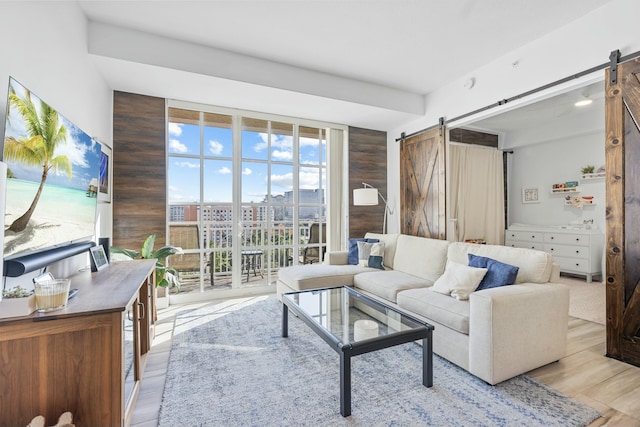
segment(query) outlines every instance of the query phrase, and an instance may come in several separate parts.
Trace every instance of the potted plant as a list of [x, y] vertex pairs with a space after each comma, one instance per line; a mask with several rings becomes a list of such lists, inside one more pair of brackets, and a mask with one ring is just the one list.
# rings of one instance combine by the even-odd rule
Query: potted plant
[[168, 245], [160, 248], [154, 252], [154, 247], [156, 235], [152, 234], [146, 238], [140, 251], [115, 247], [111, 247], [111, 254], [120, 254], [129, 259], [156, 259], [156, 286], [164, 288], [171, 287], [175, 287], [179, 293], [180, 290], [180, 283], [177, 270], [173, 268], [165, 266], [163, 262], [170, 255], [182, 253], [182, 248]]
[[27, 290], [18, 285], [10, 289], [2, 291], [2, 299], [0, 299], [0, 318], [8, 317], [27, 316], [36, 310], [36, 304], [34, 292], [33, 290]]
[[588, 165], [583, 167], [582, 167], [581, 171], [583, 175], [590, 174], [594, 173], [595, 169], [596, 168], [592, 165]]

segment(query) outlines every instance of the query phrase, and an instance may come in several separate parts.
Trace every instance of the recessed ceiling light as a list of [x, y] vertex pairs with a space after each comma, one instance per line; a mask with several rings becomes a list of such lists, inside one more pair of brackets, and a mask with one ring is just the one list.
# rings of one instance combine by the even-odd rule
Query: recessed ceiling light
[[594, 101], [590, 99], [584, 99], [579, 101], [574, 104], [576, 107], [580, 107], [589, 105]]

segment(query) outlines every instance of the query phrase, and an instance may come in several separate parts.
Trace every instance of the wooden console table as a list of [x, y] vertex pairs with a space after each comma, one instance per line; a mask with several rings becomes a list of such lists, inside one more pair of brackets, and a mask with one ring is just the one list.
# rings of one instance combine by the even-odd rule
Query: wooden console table
[[75, 426], [129, 426], [139, 388], [147, 353], [151, 345], [155, 315], [155, 295], [153, 288], [156, 260], [137, 260], [113, 263], [106, 269], [93, 273], [85, 271], [71, 277], [71, 288], [79, 289], [77, 296], [70, 300], [65, 309], [48, 313], [34, 313], [28, 316], [0, 319], [0, 426], [25, 426], [37, 415], [45, 416], [47, 425], [53, 425], [63, 412], [71, 411]]

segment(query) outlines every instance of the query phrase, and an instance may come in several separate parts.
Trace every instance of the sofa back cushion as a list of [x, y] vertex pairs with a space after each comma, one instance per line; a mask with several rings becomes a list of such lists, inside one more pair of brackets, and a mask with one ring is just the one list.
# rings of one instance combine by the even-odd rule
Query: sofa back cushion
[[427, 279], [434, 282], [443, 274], [447, 258], [447, 249], [449, 245], [449, 241], [400, 234], [397, 239], [397, 245], [393, 262], [393, 269]]
[[519, 267], [515, 283], [547, 283], [550, 279], [553, 266], [552, 256], [548, 253], [532, 249], [508, 247], [507, 246], [475, 244], [460, 242], [454, 242], [449, 245], [448, 252], [448, 259], [459, 263], [468, 264], [468, 254], [471, 253], [479, 256], [491, 258], [504, 263]]
[[370, 239], [376, 239], [380, 242], [384, 242], [384, 248], [383, 265], [389, 268], [393, 268], [393, 262], [396, 250], [397, 241], [399, 234], [397, 233], [384, 234], [374, 233], [369, 232], [365, 234], [365, 238]]

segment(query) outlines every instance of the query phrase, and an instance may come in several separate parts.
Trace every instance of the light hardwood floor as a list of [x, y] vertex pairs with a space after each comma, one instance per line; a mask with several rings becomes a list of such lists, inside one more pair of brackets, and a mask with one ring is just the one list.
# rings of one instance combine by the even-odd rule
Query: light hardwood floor
[[[570, 317], [569, 324], [567, 355], [559, 361], [527, 373], [532, 377], [567, 395], [593, 407], [602, 413], [603, 417], [593, 422], [590, 426], [607, 426], [640, 427], [640, 368], [609, 358], [605, 357], [605, 326], [576, 318]], [[160, 311], [153, 346], [148, 357], [141, 388], [132, 421], [132, 427], [153, 427], [157, 426], [171, 344], [175, 314], [187, 306], [181, 305], [168, 308]]]

